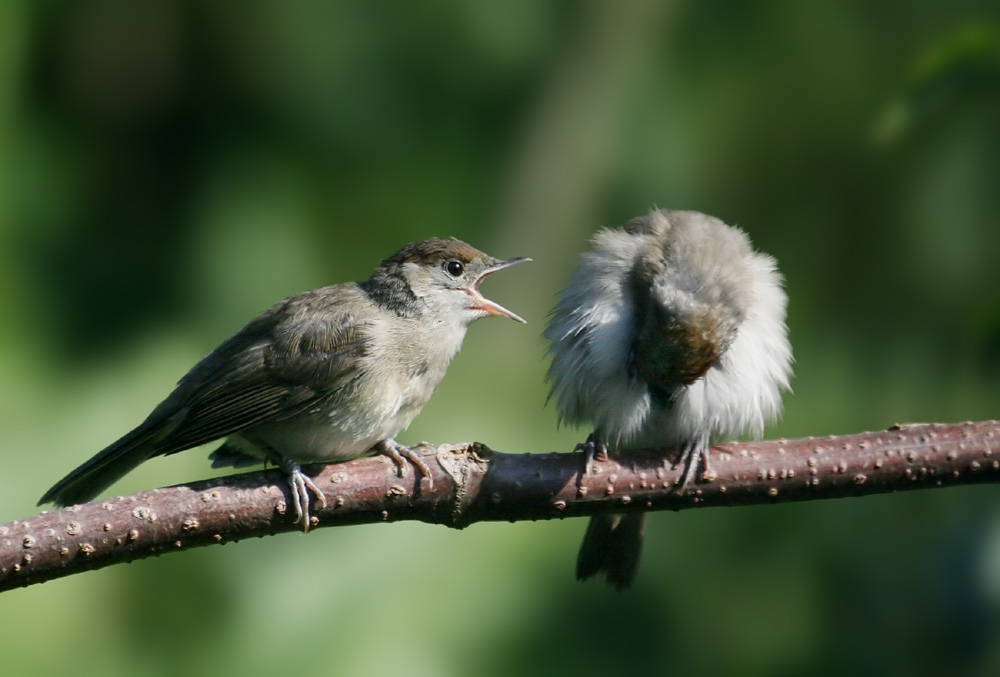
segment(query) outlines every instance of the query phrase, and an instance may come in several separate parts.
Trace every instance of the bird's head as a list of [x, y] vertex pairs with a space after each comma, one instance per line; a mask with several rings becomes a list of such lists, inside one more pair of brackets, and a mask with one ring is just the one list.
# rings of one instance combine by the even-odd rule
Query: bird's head
[[381, 263], [372, 279], [394, 279], [404, 281], [414, 304], [420, 304], [432, 312], [451, 319], [463, 320], [467, 324], [479, 318], [491, 315], [502, 316], [524, 323], [522, 318], [500, 305], [484, 297], [479, 290], [480, 283], [488, 276], [500, 270], [531, 259], [524, 257], [501, 260], [494, 258], [459, 240], [431, 238], [408, 244]]

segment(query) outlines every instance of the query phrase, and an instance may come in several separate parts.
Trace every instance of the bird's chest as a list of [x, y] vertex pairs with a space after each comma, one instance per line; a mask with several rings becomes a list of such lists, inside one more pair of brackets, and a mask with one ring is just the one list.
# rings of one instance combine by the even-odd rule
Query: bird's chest
[[444, 331], [434, 336], [416, 326], [392, 325], [374, 340], [357, 377], [319, 403], [291, 419], [275, 423], [256, 431], [257, 435], [289, 457], [322, 460], [345, 460], [362, 455], [380, 441], [393, 438], [409, 425], [432, 395], [461, 344], [461, 339]]
[[455, 335], [446, 331], [439, 332], [415, 331], [408, 339], [395, 342], [394, 347], [386, 352], [385, 358], [379, 361], [379, 366], [376, 370], [379, 374], [374, 385], [393, 392], [386, 399], [395, 403], [395, 407], [401, 410], [419, 410], [430, 398], [443, 378], [450, 363], [461, 347], [462, 335]]
[[406, 427], [430, 398], [443, 378], [451, 361], [460, 348], [464, 332], [457, 334], [447, 331], [434, 331], [418, 325], [391, 337], [385, 343], [381, 352], [372, 356], [365, 382], [361, 387], [362, 397], [371, 404], [372, 424], [391, 435]]
[[412, 364], [403, 365], [398, 372], [380, 382], [378, 386], [386, 389], [386, 401], [392, 403], [385, 413], [388, 417], [400, 417], [405, 420], [404, 428], [430, 398], [443, 378], [447, 364], [443, 367], [438, 362], [420, 360]]

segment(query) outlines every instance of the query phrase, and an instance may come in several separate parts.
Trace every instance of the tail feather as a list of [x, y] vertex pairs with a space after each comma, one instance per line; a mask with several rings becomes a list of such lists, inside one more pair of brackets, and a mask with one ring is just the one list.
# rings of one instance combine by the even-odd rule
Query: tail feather
[[72, 471], [47, 491], [39, 500], [38, 505], [53, 503], [59, 506], [69, 506], [89, 501], [143, 462], [158, 454], [155, 430], [143, 425], [127, 434]]
[[577, 579], [583, 581], [597, 574], [603, 574], [608, 584], [620, 591], [629, 587], [634, 580], [637, 573], [642, 547], [642, 538], [646, 512], [633, 512], [625, 514], [597, 515], [591, 518], [578, 555], [576, 573]]

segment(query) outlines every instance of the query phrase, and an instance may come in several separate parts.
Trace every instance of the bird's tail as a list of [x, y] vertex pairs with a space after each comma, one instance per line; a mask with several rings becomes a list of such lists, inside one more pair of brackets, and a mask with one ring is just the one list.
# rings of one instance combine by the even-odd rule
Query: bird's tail
[[576, 576], [581, 582], [596, 574], [603, 574], [609, 584], [620, 591], [630, 586], [636, 576], [642, 548], [642, 539], [646, 512], [633, 512], [625, 514], [597, 515], [591, 518], [580, 549], [577, 560]]
[[39, 500], [38, 505], [53, 503], [59, 506], [67, 506], [87, 502], [139, 465], [158, 453], [154, 444], [150, 443], [151, 431], [144, 426], [140, 426], [106, 448], [71, 472], [49, 489]]

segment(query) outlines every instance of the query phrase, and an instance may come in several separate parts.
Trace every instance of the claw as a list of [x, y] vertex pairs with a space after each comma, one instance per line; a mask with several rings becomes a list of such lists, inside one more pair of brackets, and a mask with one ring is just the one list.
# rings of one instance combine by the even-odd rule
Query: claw
[[291, 492], [293, 506], [296, 516], [295, 524], [302, 523], [304, 532], [308, 532], [311, 520], [309, 508], [309, 491], [316, 495], [318, 508], [323, 509], [327, 507], [326, 497], [310, 477], [303, 473], [298, 463], [286, 457], [281, 457], [278, 463], [281, 468], [288, 476], [287, 481]]
[[709, 457], [708, 439], [704, 436], [699, 436], [686, 444], [676, 465], [683, 465], [684, 472], [681, 478], [676, 484], [676, 493], [683, 493], [688, 484], [693, 480], [699, 467], [703, 465], [706, 473], [711, 473]]
[[388, 456], [397, 466], [398, 473], [401, 478], [405, 475], [406, 460], [408, 460], [420, 471], [422, 475], [428, 479], [428, 487], [433, 490], [434, 483], [430, 468], [420, 455], [415, 452], [413, 448], [398, 443], [394, 440], [389, 439], [381, 441], [375, 447], [378, 453]]
[[608, 454], [606, 445], [602, 442], [597, 440], [595, 433], [591, 433], [585, 442], [577, 444], [573, 451], [583, 451], [585, 456], [584, 463], [584, 470], [585, 474], [590, 474], [591, 465], [596, 458], [603, 460], [607, 460]]

